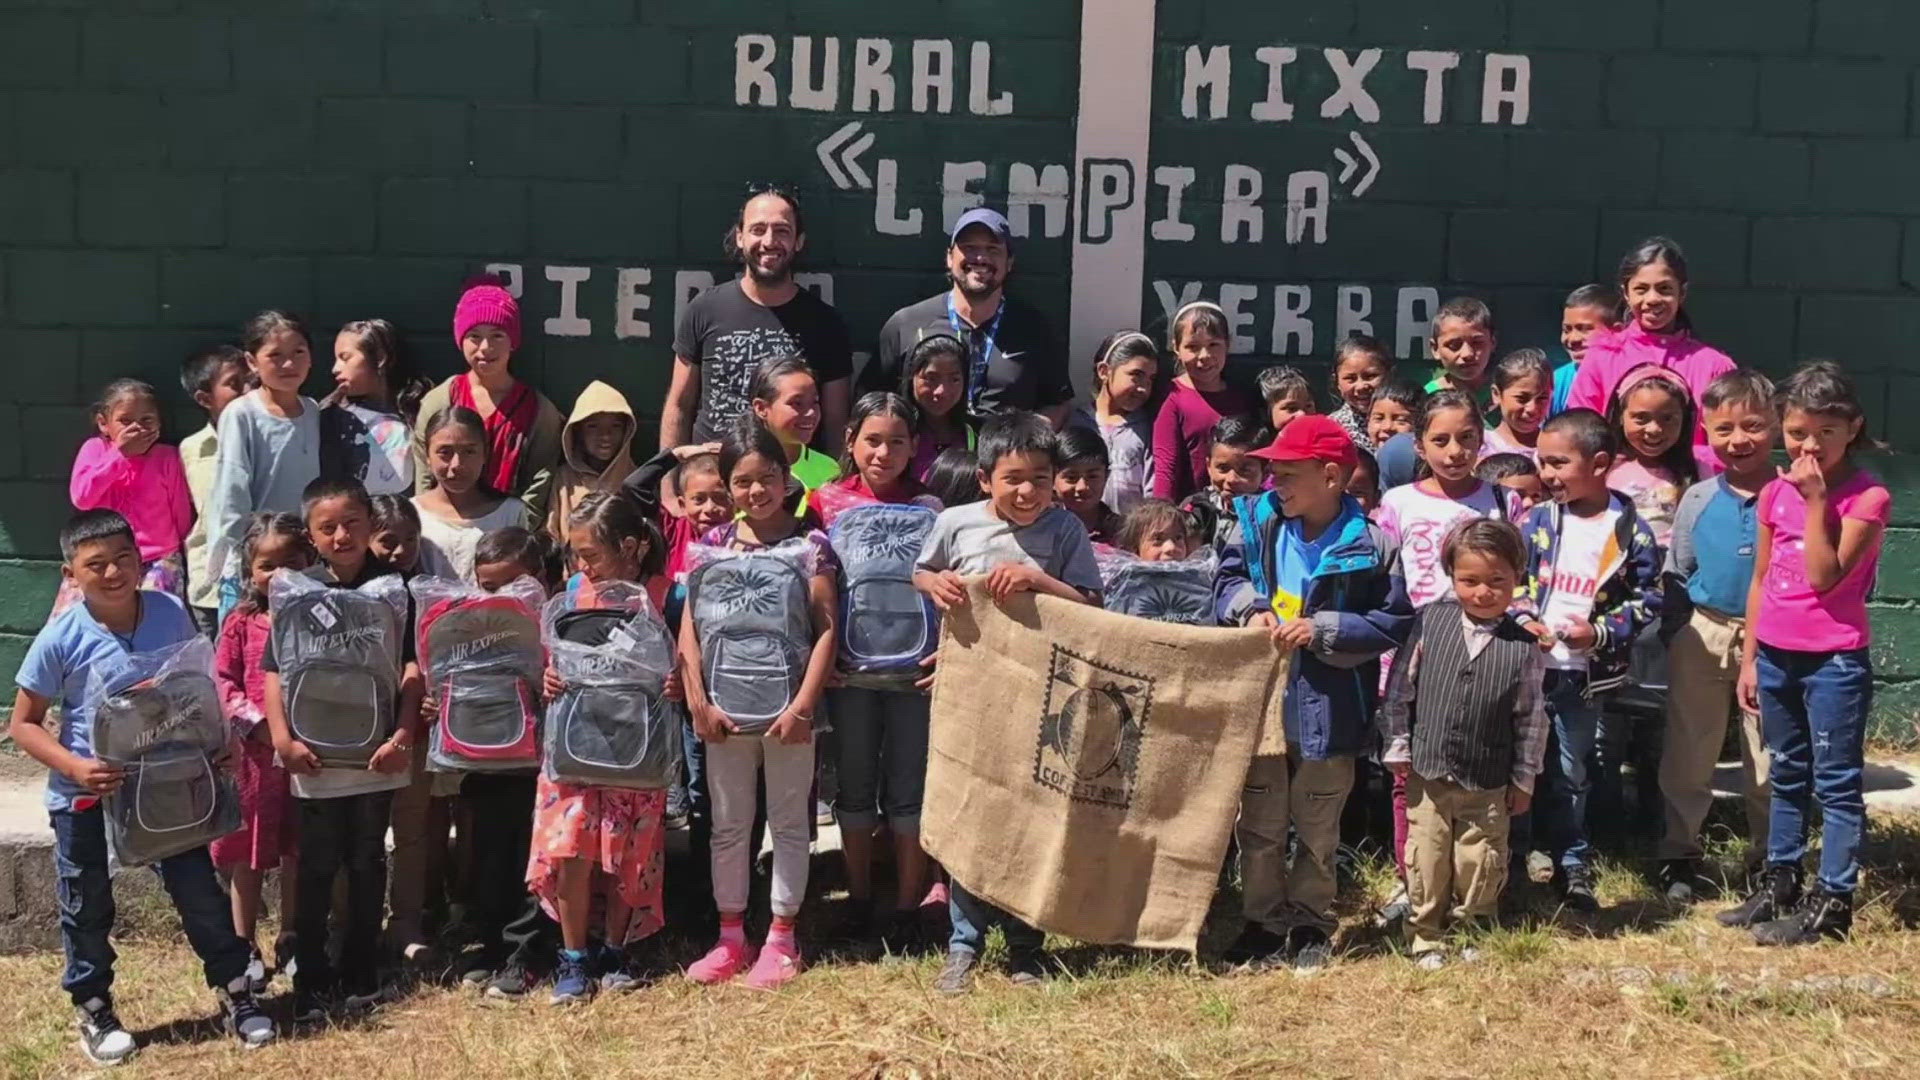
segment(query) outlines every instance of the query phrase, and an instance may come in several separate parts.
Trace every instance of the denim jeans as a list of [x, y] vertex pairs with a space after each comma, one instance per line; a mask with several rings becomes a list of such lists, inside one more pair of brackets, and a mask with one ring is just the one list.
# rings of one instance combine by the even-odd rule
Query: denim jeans
[[[117, 913], [108, 871], [108, 853], [103, 811], [96, 806], [84, 811], [52, 811], [49, 815], [55, 836], [54, 855], [61, 933], [66, 962], [61, 984], [76, 1005], [111, 993], [116, 955], [109, 938]], [[250, 959], [250, 946], [233, 931], [230, 904], [215, 875], [207, 849], [202, 847], [159, 861], [154, 867], [173, 903], [191, 947], [200, 959], [208, 986], [223, 987], [243, 975]]]
[[1826, 654], [1780, 649], [1761, 644], [1756, 655], [1761, 720], [1771, 758], [1770, 775], [1772, 792], [1767, 862], [1799, 868], [1806, 852], [1809, 814], [1817, 799], [1824, 818], [1818, 884], [1830, 894], [1851, 895], [1858, 882], [1857, 854], [1864, 830], [1863, 743], [1873, 692], [1871, 663], [1866, 649]]
[[[387, 859], [385, 841], [393, 792], [385, 791], [321, 799], [297, 799], [301, 842], [298, 879], [296, 988], [329, 991], [342, 981], [350, 992], [371, 988], [377, 981], [378, 947], [386, 888]], [[345, 870], [348, 898], [340, 964], [337, 973], [327, 953], [328, 929], [335, 877]]]
[[1542, 779], [1546, 794], [1538, 809], [1557, 864], [1563, 870], [1586, 869], [1592, 855], [1586, 818], [1590, 783], [1587, 766], [1595, 745], [1599, 715], [1598, 707], [1584, 696], [1588, 681], [1586, 673], [1551, 668], [1544, 679], [1545, 705], [1559, 750], [1545, 759]]
[[890, 827], [898, 834], [918, 833], [928, 754], [930, 697], [920, 692], [844, 687], [831, 692], [839, 754], [838, 793], [833, 806], [841, 828], [874, 828], [878, 823], [883, 786], [886, 815]]
[[986, 933], [995, 925], [1001, 925], [1009, 949], [1040, 949], [1044, 943], [1044, 932], [1026, 923], [989, 902], [972, 894], [957, 880], [951, 880], [949, 890], [949, 902], [951, 930], [949, 950], [967, 952], [977, 957], [984, 950]]

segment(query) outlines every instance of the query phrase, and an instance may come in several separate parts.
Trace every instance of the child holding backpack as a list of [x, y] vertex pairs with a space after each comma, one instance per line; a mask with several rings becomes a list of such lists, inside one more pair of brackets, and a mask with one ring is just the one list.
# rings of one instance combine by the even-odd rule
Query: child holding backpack
[[[712, 807], [711, 875], [721, 931], [715, 947], [688, 969], [689, 979], [707, 986], [728, 981], [751, 965], [745, 981], [749, 987], [774, 990], [798, 975], [802, 963], [794, 928], [807, 883], [814, 765], [813, 718], [824, 691], [835, 651], [835, 559], [824, 534], [786, 508], [791, 476], [786, 449], [770, 429], [748, 417], [722, 441], [719, 464], [740, 517], [706, 535], [706, 545], [752, 555], [799, 546], [800, 582], [791, 563], [771, 562], [750, 571], [723, 557], [698, 566], [689, 577], [687, 610], [680, 632], [687, 702], [697, 732], [706, 745], [706, 776]], [[743, 931], [752, 853], [747, 844], [764, 769], [768, 828], [773, 837], [772, 924], [757, 958]], [[775, 716], [747, 716], [739, 702], [753, 701], [762, 715], [769, 709], [767, 689], [783, 683], [789, 694]], [[784, 635], [768, 626], [749, 630], [747, 622], [763, 617], [786, 625]]]
[[[543, 773], [537, 781], [534, 832], [526, 876], [528, 888], [560, 923], [562, 945], [551, 999], [556, 1005], [590, 998], [596, 974], [603, 989], [628, 990], [640, 985], [625, 949], [662, 928], [665, 790], [591, 786], [552, 780]], [[567, 540], [582, 579], [575, 587], [583, 596], [621, 581], [643, 587], [663, 571], [665, 554], [662, 539], [631, 500], [599, 491], [583, 497], [567, 519]], [[604, 898], [604, 944], [593, 949], [589, 926], [596, 892]], [[550, 666], [545, 687], [548, 699], [556, 698], [566, 687]]]
[[839, 793], [835, 801], [852, 902], [862, 907], [871, 904], [873, 847], [882, 795], [894, 849], [895, 907], [883, 920], [874, 912], [881, 939], [898, 952], [919, 941], [918, 908], [927, 885], [928, 860], [919, 843], [918, 825], [926, 772], [930, 699], [921, 684], [938, 637], [936, 620], [912, 584], [913, 561], [940, 508], [910, 474], [918, 435], [917, 410], [901, 395], [873, 391], [856, 402], [846, 433], [845, 476], [815, 496], [843, 575], [839, 686], [829, 693], [837, 734]]

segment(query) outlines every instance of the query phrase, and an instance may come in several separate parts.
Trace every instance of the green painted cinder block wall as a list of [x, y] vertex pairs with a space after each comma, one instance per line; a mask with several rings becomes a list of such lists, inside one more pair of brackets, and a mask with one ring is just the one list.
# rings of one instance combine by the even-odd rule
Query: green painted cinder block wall
[[[340, 321], [379, 314], [400, 322], [428, 371], [456, 368], [447, 315], [463, 278], [493, 263], [512, 267], [527, 315], [528, 344], [515, 366], [563, 404], [590, 378], [608, 378], [650, 413], [664, 388], [674, 311], [694, 289], [725, 272], [718, 236], [748, 182], [783, 180], [807, 196], [809, 269], [865, 342], [895, 306], [937, 289], [941, 225], [972, 200], [1015, 205], [1021, 289], [1071, 328], [1082, 353], [1094, 328], [1161, 324], [1165, 307], [1192, 292], [1231, 305], [1246, 367], [1285, 358], [1320, 370], [1339, 335], [1363, 325], [1410, 357], [1433, 297], [1468, 290], [1494, 302], [1505, 346], [1554, 343], [1559, 297], [1608, 270], [1632, 239], [1657, 231], [1681, 238], [1694, 261], [1693, 313], [1705, 338], [1774, 373], [1816, 354], [1840, 358], [1863, 383], [1875, 430], [1900, 450], [1919, 450], [1920, 368], [1909, 354], [1920, 333], [1920, 6], [1875, 0], [1618, 0], [1606, 10], [1528, 0], [1181, 0], [204, 0], [0, 0], [0, 648], [9, 670], [50, 600], [65, 478], [94, 390], [116, 375], [147, 376], [169, 396], [176, 438], [198, 426], [173, 377], [180, 357], [268, 305], [307, 313], [323, 353]], [[1920, 466], [1894, 455], [1876, 463], [1894, 483], [1897, 508], [1876, 607], [1881, 737], [1914, 742], [1920, 676]]]

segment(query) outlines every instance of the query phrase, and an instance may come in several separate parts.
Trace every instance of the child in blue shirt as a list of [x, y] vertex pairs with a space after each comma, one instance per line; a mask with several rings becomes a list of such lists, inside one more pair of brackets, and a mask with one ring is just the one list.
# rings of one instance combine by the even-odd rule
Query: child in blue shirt
[[[1657, 850], [1661, 860], [1660, 881], [1670, 902], [1690, 903], [1700, 882], [1701, 829], [1713, 800], [1713, 775], [1733, 708], [1746, 625], [1748, 591], [1754, 574], [1759, 494], [1777, 475], [1771, 455], [1779, 430], [1772, 382], [1759, 372], [1735, 370], [1714, 378], [1702, 394], [1701, 407], [1709, 446], [1726, 471], [1690, 486], [1677, 505], [1663, 573], [1664, 600], [1661, 634], [1668, 648], [1669, 686], [1659, 784], [1665, 808], [1665, 829]], [[1770, 815], [1769, 759], [1757, 713], [1742, 713], [1740, 739], [1750, 861], [1766, 851]]]
[[[27, 754], [51, 770], [45, 800], [53, 828], [62, 940], [66, 961], [62, 984], [77, 1009], [83, 1053], [97, 1065], [115, 1065], [133, 1056], [138, 1046], [116, 1017], [111, 991], [115, 953], [108, 939], [116, 919], [101, 798], [120, 788], [126, 773], [93, 757], [92, 706], [83, 696], [94, 667], [134, 654], [166, 649], [198, 635], [184, 603], [172, 594], [141, 589], [141, 559], [130, 524], [118, 512], [94, 509], [73, 516], [60, 535], [64, 579], [78, 587], [84, 602], [69, 606], [39, 632], [21, 664], [9, 734]], [[246, 974], [251, 946], [233, 931], [228, 899], [217, 881], [207, 847], [198, 847], [155, 864], [208, 981], [222, 1001], [226, 1028], [250, 1049], [274, 1040], [273, 1020], [255, 1003]], [[54, 701], [61, 703], [62, 721], [57, 737], [42, 725]]]
[[[1355, 757], [1374, 746], [1379, 656], [1405, 641], [1413, 616], [1396, 547], [1344, 490], [1357, 461], [1356, 447], [1339, 423], [1318, 414], [1293, 419], [1271, 445], [1251, 455], [1268, 462], [1274, 490], [1235, 500], [1235, 534], [1225, 550], [1216, 591], [1219, 620], [1228, 625], [1265, 626], [1278, 646], [1296, 651], [1283, 714], [1287, 754], [1254, 758], [1246, 780], [1236, 835], [1240, 851], [1245, 928], [1224, 958], [1229, 964], [1265, 967], [1286, 963], [1298, 971], [1318, 970], [1329, 960], [1341, 815], [1353, 782]], [[1299, 851], [1288, 866], [1289, 828], [1299, 839]]]

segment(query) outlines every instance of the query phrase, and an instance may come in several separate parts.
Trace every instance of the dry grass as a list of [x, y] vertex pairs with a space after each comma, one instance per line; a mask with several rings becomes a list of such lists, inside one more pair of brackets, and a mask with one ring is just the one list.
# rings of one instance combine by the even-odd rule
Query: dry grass
[[[210, 1022], [213, 1006], [183, 945], [146, 939], [123, 945], [118, 994], [123, 1015], [149, 1045], [125, 1075], [241, 1075], [264, 1077], [664, 1076], [687, 1077], [1153, 1076], [1506, 1076], [1519, 1077], [1912, 1075], [1920, 1053], [1920, 936], [1911, 931], [1920, 894], [1920, 821], [1879, 821], [1868, 853], [1870, 876], [1854, 941], [1789, 951], [1764, 951], [1712, 922], [1713, 903], [1692, 912], [1670, 912], [1637, 877], [1616, 865], [1601, 876], [1608, 910], [1593, 927], [1568, 927], [1540, 900], [1502, 927], [1473, 936], [1483, 958], [1430, 973], [1417, 970], [1371, 927], [1367, 907], [1388, 876], [1370, 868], [1344, 902], [1343, 959], [1321, 975], [1216, 976], [1179, 959], [1102, 949], [1062, 948], [1068, 973], [1040, 991], [1022, 991], [990, 974], [968, 998], [946, 999], [930, 991], [935, 959], [826, 959], [782, 993], [767, 996], [735, 987], [708, 992], [667, 976], [651, 988], [563, 1011], [539, 1001], [500, 1006], [455, 989], [426, 988], [358, 1024], [303, 1035], [249, 1056], [217, 1036]], [[58, 980], [57, 956], [1, 958], [0, 1073], [17, 1078], [82, 1072]], [[663, 963], [685, 963], [698, 944], [679, 937], [665, 943]], [[1215, 936], [1234, 931], [1228, 916]]]

